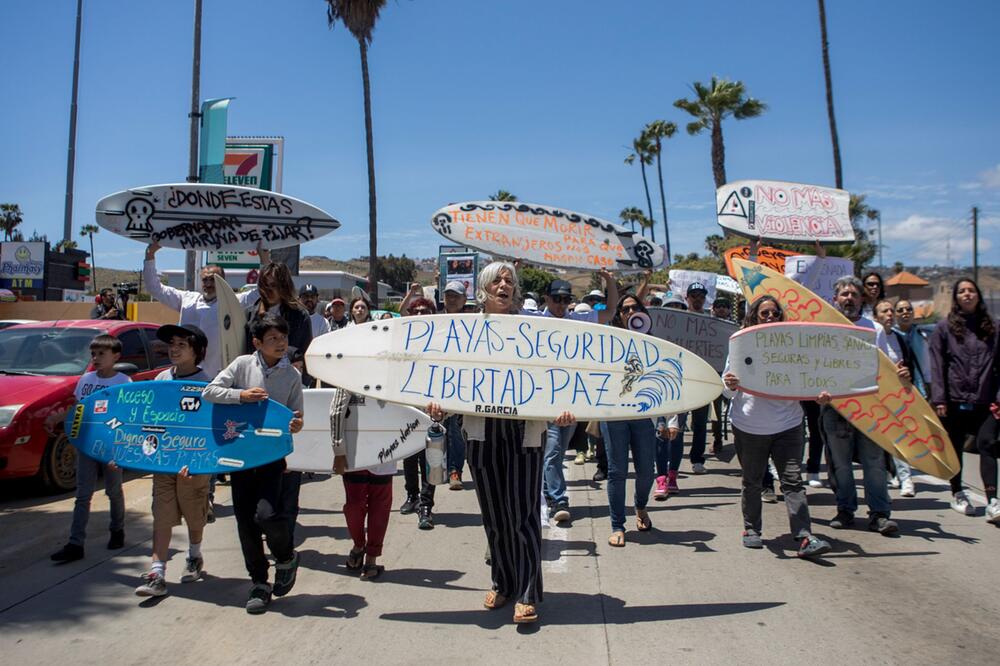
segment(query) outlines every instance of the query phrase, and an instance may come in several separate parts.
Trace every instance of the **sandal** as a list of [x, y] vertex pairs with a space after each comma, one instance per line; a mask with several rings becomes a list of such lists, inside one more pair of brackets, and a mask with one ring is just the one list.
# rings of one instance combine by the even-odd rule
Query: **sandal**
[[514, 623], [519, 624], [536, 622], [539, 619], [535, 605], [531, 604], [516, 603], [513, 618]]
[[503, 606], [507, 602], [507, 597], [506, 597], [495, 590], [490, 590], [486, 595], [484, 602], [484, 607], [491, 610], [497, 609]]
[[636, 511], [636, 522], [638, 531], [643, 532], [651, 530], [653, 526], [646, 509], [640, 509]]
[[365, 564], [359, 579], [369, 581], [377, 579], [384, 571], [384, 567], [382, 565], [370, 564]]
[[365, 553], [364, 549], [360, 550], [351, 549], [346, 561], [346, 568], [353, 570], [361, 570]]
[[611, 534], [608, 540], [609, 545], [616, 547], [625, 547], [625, 533], [622, 531], [616, 531]]

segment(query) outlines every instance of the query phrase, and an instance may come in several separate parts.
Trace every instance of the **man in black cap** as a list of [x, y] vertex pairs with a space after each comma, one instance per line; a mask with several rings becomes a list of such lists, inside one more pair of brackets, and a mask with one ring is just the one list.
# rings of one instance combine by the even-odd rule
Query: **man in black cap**
[[697, 313], [703, 313], [708, 290], [701, 282], [693, 282], [687, 287], [686, 296], [688, 310]]
[[[570, 515], [563, 466], [563, 460], [566, 448], [579, 424], [560, 426], [550, 422], [548, 426], [546, 444], [543, 461], [543, 490], [548, 505], [549, 517], [556, 522], [569, 521]], [[603, 310], [583, 313], [567, 312], [567, 307], [574, 300], [570, 283], [564, 280], [556, 279], [551, 282], [546, 293], [545, 300], [546, 308], [542, 315], [557, 318], [562, 318], [606, 324], [610, 322], [614, 314], [614, 308], [610, 307]], [[598, 273], [605, 285], [608, 303], [618, 305], [618, 289], [617, 282], [612, 274], [603, 268]], [[521, 314], [531, 314], [523, 310]], [[581, 426], [586, 429], [586, 423]]]
[[318, 288], [313, 284], [307, 283], [302, 286], [299, 291], [299, 300], [309, 313], [312, 329], [312, 334], [314, 338], [326, 333], [330, 332], [330, 324], [322, 313], [316, 312], [318, 303], [319, 293]]
[[732, 301], [728, 296], [718, 295], [711, 305], [711, 313], [713, 317], [726, 320], [731, 320], [732, 310]]

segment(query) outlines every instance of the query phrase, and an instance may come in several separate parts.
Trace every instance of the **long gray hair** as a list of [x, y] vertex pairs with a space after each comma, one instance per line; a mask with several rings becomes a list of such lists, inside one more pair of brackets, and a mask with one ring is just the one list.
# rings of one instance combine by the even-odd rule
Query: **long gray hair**
[[476, 292], [476, 301], [479, 309], [483, 309], [487, 296], [485, 287], [490, 284], [505, 270], [509, 272], [512, 278], [514, 287], [512, 298], [512, 307], [511, 314], [520, 313], [523, 301], [519, 282], [515, 266], [511, 262], [501, 261], [493, 261], [485, 266], [479, 273]]
[[834, 294], [839, 294], [840, 291], [847, 287], [852, 286], [858, 291], [859, 296], [863, 296], [864, 292], [864, 287], [862, 281], [854, 275], [845, 275], [836, 280], [833, 286]]

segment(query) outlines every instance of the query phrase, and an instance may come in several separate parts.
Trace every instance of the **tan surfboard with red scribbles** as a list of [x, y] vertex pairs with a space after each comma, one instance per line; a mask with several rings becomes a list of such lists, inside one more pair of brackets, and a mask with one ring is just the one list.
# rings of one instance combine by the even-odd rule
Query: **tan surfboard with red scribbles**
[[[879, 351], [878, 393], [868, 395], [837, 398], [831, 403], [842, 416], [881, 447], [897, 457], [902, 458], [921, 471], [948, 480], [959, 471], [959, 461], [945, 429], [931, 407], [915, 388], [903, 385], [892, 362], [883, 352]], [[850, 324], [849, 320], [829, 303], [798, 283], [761, 265], [741, 259], [733, 259], [736, 277], [748, 302], [767, 293], [774, 296], [785, 310], [786, 321], [793, 321]]]

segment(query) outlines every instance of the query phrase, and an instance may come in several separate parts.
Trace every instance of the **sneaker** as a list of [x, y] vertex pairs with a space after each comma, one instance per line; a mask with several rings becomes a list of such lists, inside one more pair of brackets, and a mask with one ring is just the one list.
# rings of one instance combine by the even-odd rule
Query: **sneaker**
[[275, 564], [275, 582], [273, 588], [273, 592], [274, 596], [280, 597], [288, 594], [295, 585], [299, 563], [299, 556], [298, 552], [294, 552], [292, 558], [287, 562]]
[[141, 576], [142, 584], [135, 589], [135, 595], [142, 597], [159, 597], [167, 595], [167, 587], [164, 577], [156, 572], [151, 571]]
[[898, 489], [902, 486], [897, 476], [893, 476], [888, 483], [889, 487], [894, 489]]
[[593, 481], [598, 482], [603, 481], [607, 479], [607, 474], [605, 470], [599, 468], [594, 474], [592, 478]]
[[821, 488], [823, 484], [821, 482], [819, 473], [807, 473], [807, 482], [809, 487], [816, 488]]
[[216, 517], [214, 511], [214, 504], [210, 501], [207, 510], [206, 520], [208, 524], [212, 524], [216, 521]]
[[844, 529], [853, 524], [854, 520], [854, 514], [851, 512], [843, 510], [838, 510], [837, 514], [829, 523], [830, 527], [834, 529]]
[[912, 480], [908, 478], [901, 483], [901, 487], [900, 494], [901, 497], [915, 497], [916, 493], [914, 484]]
[[667, 479], [667, 488], [669, 494], [673, 494], [679, 492], [679, 487], [677, 483], [677, 471], [669, 471]]
[[120, 549], [124, 547], [124, 530], [117, 530], [111, 532], [107, 546], [107, 549], [112, 550]]
[[891, 535], [897, 533], [899, 529], [897, 523], [884, 516], [878, 515], [873, 515], [869, 523], [869, 529], [872, 531], [876, 531], [885, 536]]
[[456, 471], [452, 471], [449, 475], [449, 490], [463, 490], [463, 485], [462, 480], [460, 474]]
[[259, 583], [254, 585], [250, 592], [250, 594], [245, 606], [247, 614], [260, 614], [264, 613], [271, 601], [272, 593], [272, 589], [270, 585], [265, 583]]
[[568, 505], [567, 503], [563, 502], [549, 507], [549, 517], [557, 523], [569, 521], [571, 516]]
[[742, 534], [742, 545], [747, 548], [755, 549], [759, 549], [763, 548], [763, 543], [760, 534], [753, 530], [745, 530]]
[[669, 494], [667, 486], [667, 476], [657, 476], [655, 479], [655, 485], [653, 495], [654, 500], [658, 501], [662, 501], [666, 500]]
[[992, 498], [986, 508], [986, 521], [992, 524], [1000, 524], [1000, 499]]
[[596, 448], [593, 444], [589, 444], [586, 452], [585, 457], [586, 462], [594, 462], [596, 459]]
[[181, 582], [184, 583], [194, 582], [198, 580], [202, 577], [204, 565], [204, 560], [200, 556], [196, 558], [190, 557], [186, 559], [185, 569], [181, 576]]
[[960, 491], [954, 494], [953, 499], [950, 505], [952, 509], [967, 516], [971, 516], [975, 515], [975, 508], [971, 503], [965, 491]]
[[68, 543], [61, 549], [50, 556], [50, 559], [55, 562], [70, 562], [82, 559], [84, 558], [84, 547], [74, 544]]
[[431, 510], [429, 509], [422, 508], [419, 512], [418, 528], [422, 530], [432, 530], [434, 526]]
[[401, 515], [406, 515], [414, 513], [416, 511], [419, 499], [417, 495], [407, 495], [406, 499], [400, 507], [399, 511]]
[[586, 453], [583, 451], [577, 451], [574, 461], [574, 464], [579, 465], [583, 465], [586, 460]]
[[777, 503], [777, 497], [775, 492], [773, 488], [763, 488], [761, 492], [761, 501], [768, 503]]
[[797, 553], [797, 557], [804, 558], [816, 557], [831, 551], [831, 546], [827, 541], [818, 538], [812, 535], [807, 535], [801, 541]]
[[703, 463], [694, 463], [692, 466], [692, 470], [693, 474], [700, 475], [706, 473], [706, 469]]

